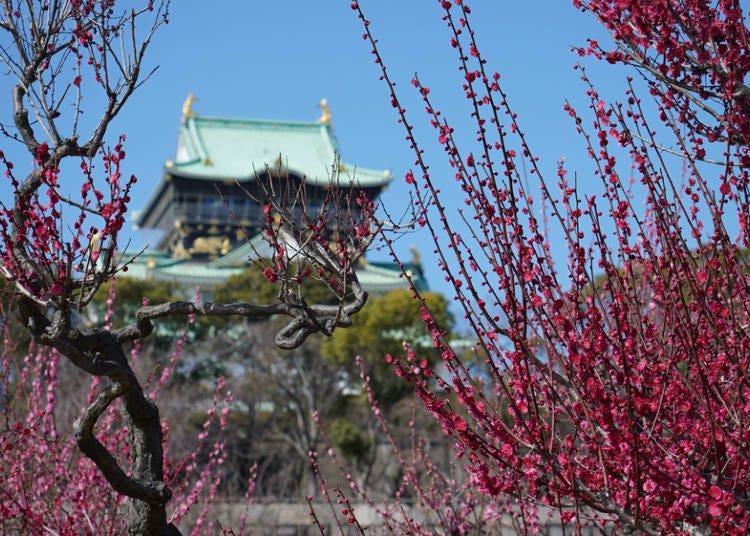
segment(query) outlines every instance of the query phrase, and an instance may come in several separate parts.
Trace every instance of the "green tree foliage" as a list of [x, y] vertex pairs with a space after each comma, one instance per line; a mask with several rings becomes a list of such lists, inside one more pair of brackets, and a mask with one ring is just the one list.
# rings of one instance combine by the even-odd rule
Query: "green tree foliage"
[[4, 278], [0, 276], [0, 326], [8, 329], [8, 334], [9, 340], [13, 342], [17, 348], [21, 349], [21, 353], [24, 353], [30, 340], [30, 336], [24, 326], [20, 324], [15, 306], [17, 301], [17, 296], [15, 295], [13, 285]]
[[345, 418], [337, 418], [330, 422], [329, 433], [331, 439], [341, 453], [350, 458], [357, 459], [363, 458], [372, 445], [371, 439], [365, 433], [362, 427]]
[[219, 303], [228, 303], [236, 301], [240, 301], [257, 304], [270, 303], [276, 300], [279, 291], [277, 284], [272, 284], [263, 276], [259, 267], [253, 266], [237, 274], [230, 277], [225, 281], [216, 285], [212, 291], [212, 301]]
[[[324, 340], [321, 349], [323, 357], [341, 365], [351, 365], [359, 354], [365, 359], [375, 393], [381, 404], [387, 407], [392, 405], [411, 391], [407, 383], [395, 377], [383, 358], [387, 353], [396, 356], [403, 354], [403, 341], [409, 342], [417, 355], [433, 364], [439, 357], [439, 352], [434, 349], [431, 338], [426, 333], [419, 302], [413, 298], [410, 291], [403, 289], [396, 289], [382, 296], [371, 298], [367, 305], [353, 318], [352, 327], [335, 332], [331, 338]], [[426, 305], [432, 312], [438, 324], [450, 328], [453, 320], [447, 308], [447, 301], [440, 293], [427, 292], [422, 295]]]
[[[219, 303], [228, 303], [236, 301], [241, 301], [256, 304], [272, 303], [278, 300], [279, 295], [282, 290], [282, 285], [281, 281], [270, 282], [262, 273], [262, 266], [254, 265], [240, 273], [230, 277], [226, 281], [215, 286], [212, 291], [212, 301]], [[311, 277], [302, 278], [300, 283], [293, 281], [288, 286], [288, 291], [296, 293], [303, 298], [307, 303], [332, 304], [337, 302], [336, 298], [328, 287], [317, 279]]]
[[143, 302], [144, 297], [148, 297], [149, 303], [164, 303], [181, 298], [177, 284], [169, 281], [160, 281], [141, 279], [129, 277], [118, 277], [115, 283], [110, 281], [101, 286], [93, 301], [93, 307], [95, 318], [90, 319], [96, 323], [102, 323], [109, 308], [108, 301], [110, 297], [112, 284], [114, 284], [117, 298], [111, 305], [113, 312], [112, 320], [113, 327], [117, 328], [134, 321], [136, 312]]
[[[112, 327], [116, 329], [136, 320], [136, 313], [146, 297], [151, 304], [164, 303], [176, 300], [191, 299], [195, 296], [185, 296], [176, 282], [128, 277], [122, 277], [104, 283], [97, 292], [86, 312], [83, 322], [91, 325], [101, 326], [105, 323], [108, 311], [112, 309]], [[178, 318], [168, 318], [157, 324], [151, 336], [143, 341], [145, 347], [156, 349], [158, 354], [163, 354], [174, 342], [175, 338], [186, 326], [185, 320]], [[190, 327], [188, 334], [190, 339], [195, 339], [208, 332], [213, 319], [209, 318], [199, 318]], [[115, 286], [116, 300], [110, 301], [112, 285]]]

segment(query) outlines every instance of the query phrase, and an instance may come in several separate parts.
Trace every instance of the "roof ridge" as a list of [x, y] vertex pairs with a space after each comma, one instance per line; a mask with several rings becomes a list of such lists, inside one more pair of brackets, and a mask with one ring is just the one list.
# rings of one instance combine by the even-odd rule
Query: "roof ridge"
[[325, 128], [330, 130], [329, 125], [313, 121], [299, 121], [271, 119], [234, 117], [212, 116], [197, 115], [188, 117], [186, 122], [207, 122], [244, 124], [263, 125], [273, 126], [273, 125], [297, 127], [304, 127], [318, 129]]

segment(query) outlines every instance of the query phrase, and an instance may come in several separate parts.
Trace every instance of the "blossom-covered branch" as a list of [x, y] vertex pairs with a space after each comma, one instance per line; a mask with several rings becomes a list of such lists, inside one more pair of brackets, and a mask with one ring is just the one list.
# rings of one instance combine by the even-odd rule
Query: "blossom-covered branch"
[[[454, 189], [430, 172], [430, 142], [419, 139], [379, 50], [373, 28], [357, 2], [352, 2], [415, 156], [415, 168], [404, 175], [414, 200], [418, 223], [433, 240], [438, 266], [452, 287], [485, 365], [479, 370], [465, 360], [424, 305], [423, 321], [443, 357], [439, 367], [414, 366], [421, 358], [414, 350], [386, 358], [399, 376], [406, 377], [469, 464], [472, 486], [493, 498], [507, 494], [557, 509], [564, 525], [613, 524], [648, 534], [683, 533], [744, 534], [750, 517], [747, 482], [748, 398], [748, 323], [750, 316], [747, 137], [745, 15], [737, 2], [593, 2], [581, 2], [612, 30], [619, 50], [605, 59], [636, 64], [649, 82], [646, 93], [658, 97], [644, 103], [635, 83], [626, 85], [623, 103], [608, 103], [580, 67], [590, 110], [584, 114], [568, 103], [565, 108], [586, 143], [596, 184], [581, 180], [560, 160], [551, 179], [534, 154], [497, 75], [489, 70], [470, 22], [471, 10], [465, 1], [440, 1], [450, 46], [455, 52], [460, 75], [457, 82], [470, 106], [471, 132], [459, 132], [438, 109], [424, 80], [411, 80], [423, 102], [437, 145], [447, 160], [465, 204], [455, 209], [448, 200]], [[721, 165], [708, 169], [700, 164], [708, 153]], [[555, 261], [563, 245], [568, 262]], [[595, 42], [587, 51], [602, 53]]]

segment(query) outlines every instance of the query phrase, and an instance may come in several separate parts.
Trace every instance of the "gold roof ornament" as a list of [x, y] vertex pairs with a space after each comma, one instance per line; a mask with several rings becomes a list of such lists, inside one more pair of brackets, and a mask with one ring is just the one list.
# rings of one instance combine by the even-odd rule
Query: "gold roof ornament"
[[181, 123], [185, 124], [187, 118], [192, 117], [196, 115], [192, 108], [194, 101], [198, 100], [192, 92], [188, 94], [188, 95], [182, 106], [182, 116]]
[[411, 262], [414, 264], [418, 264], [422, 261], [421, 260], [420, 254], [415, 244], [412, 244], [409, 248], [409, 250], [412, 254], [412, 258]]
[[97, 249], [99, 249], [100, 244], [101, 240], [101, 235], [98, 231], [91, 237], [90, 242], [90, 247], [92, 252]]
[[326, 98], [322, 98], [318, 106], [321, 108], [322, 112], [321, 117], [317, 121], [318, 125], [319, 124], [331, 125], [331, 114], [329, 106], [328, 108], [328, 103]]

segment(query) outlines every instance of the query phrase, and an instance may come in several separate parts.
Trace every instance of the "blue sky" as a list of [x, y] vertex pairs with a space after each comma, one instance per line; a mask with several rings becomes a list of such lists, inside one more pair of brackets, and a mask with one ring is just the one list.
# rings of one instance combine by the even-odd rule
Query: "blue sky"
[[[194, 0], [178, 0], [172, 7], [171, 21], [153, 41], [150, 59], [161, 67], [140, 91], [114, 129], [128, 133], [128, 163], [140, 179], [134, 197], [133, 208], [143, 205], [166, 160], [173, 157], [182, 104], [189, 91], [199, 97], [193, 109], [203, 115], [313, 121], [319, 116], [318, 101], [326, 96], [332, 109], [334, 129], [345, 161], [364, 167], [393, 170], [394, 182], [382, 197], [382, 203], [397, 210], [402, 207], [406, 192], [402, 177], [413, 161], [365, 41], [361, 40], [362, 29], [347, 1], [314, 2], [299, 0], [256, 2], [225, 0], [209, 4]], [[570, 46], [584, 44], [586, 37], [606, 38], [592, 16], [576, 11], [569, 2], [536, 1], [518, 2], [484, 0], [472, 2], [473, 20], [482, 50], [492, 69], [501, 73], [504, 85], [544, 168], [552, 170], [560, 156], [587, 169], [591, 166], [583, 156], [582, 144], [562, 106], [565, 99], [582, 102], [584, 89], [572, 67], [579, 58], [570, 51]], [[430, 0], [363, 0], [361, 4], [370, 18], [390, 72], [398, 82], [412, 120], [418, 123], [424, 118], [409, 81], [415, 71], [432, 90], [431, 96], [449, 120], [464, 121], [466, 116], [456, 64], [438, 3]], [[434, 287], [440, 289], [440, 275], [430, 267], [429, 246], [417, 237], [406, 237], [403, 248], [417, 241]], [[623, 77], [606, 66], [594, 66], [602, 81], [616, 88]], [[433, 173], [448, 172], [439, 150], [432, 160]], [[148, 239], [144, 233], [134, 234], [135, 243]]]
[[[199, 115], [313, 121], [321, 114], [316, 104], [326, 96], [332, 112], [334, 129], [345, 161], [364, 167], [391, 170], [395, 180], [380, 200], [395, 211], [401, 209], [407, 192], [402, 179], [413, 160], [366, 42], [361, 39], [362, 29], [348, 1], [275, 0], [271, 1], [219, 0], [210, 3], [200, 0], [174, 0], [169, 23], [154, 38], [148, 61], [160, 68], [134, 96], [111, 130], [111, 134], [127, 133], [126, 171], [139, 177], [131, 208], [143, 206], [162, 172], [165, 161], [173, 158], [182, 105], [189, 91], [199, 98], [193, 108]], [[607, 38], [590, 15], [576, 11], [568, 1], [532, 0], [526, 1], [476, 0], [471, 3], [479, 44], [491, 70], [501, 72], [503, 85], [542, 164], [551, 174], [561, 155], [582, 172], [590, 169], [582, 144], [562, 106], [566, 98], [582, 104], [584, 89], [572, 67], [580, 59], [569, 50], [571, 45], [584, 45], [586, 37]], [[409, 81], [416, 71], [445, 117], [459, 125], [467, 119], [456, 64], [438, 4], [435, 0], [361, 0], [361, 4], [371, 20], [391, 75], [397, 80], [412, 120], [418, 123], [425, 119]], [[593, 64], [595, 79], [621, 96], [623, 75], [608, 66]], [[408, 236], [402, 247], [417, 242], [432, 286], [441, 291], [441, 278], [429, 260], [430, 245]], [[438, 149], [431, 160], [433, 173], [451, 175]], [[145, 246], [146, 232], [132, 232], [133, 245]], [[470, 141], [473, 130], [461, 134]]]
[[[392, 169], [395, 176], [402, 176], [412, 160], [367, 46], [360, 36], [362, 30], [347, 1], [312, 2], [300, 0], [249, 2], [242, 0], [222, 0], [207, 8], [205, 1], [181, 0], [173, 3], [171, 21], [156, 38], [150, 51], [150, 60], [160, 68], [134, 98], [115, 128], [129, 134], [128, 148], [139, 177], [158, 177], [164, 161], [173, 155], [182, 102], [190, 91], [200, 99], [193, 108], [203, 115], [299, 120], [315, 120], [319, 114], [317, 103], [326, 96], [332, 109], [335, 131], [345, 160], [365, 167]], [[584, 90], [571, 66], [578, 60], [569, 50], [570, 44], [584, 44], [586, 36], [602, 32], [589, 15], [579, 13], [567, 2], [507, 2], [486, 0], [473, 2], [474, 21], [483, 51], [492, 69], [500, 72], [511, 100], [540, 152], [553, 162], [570, 148], [571, 123], [562, 109], [563, 99], [580, 97]], [[422, 115], [408, 82], [415, 71], [429, 87], [447, 117], [456, 120], [465, 115], [447, 29], [443, 25], [438, 2], [430, 0], [366, 0], [362, 4], [369, 16], [392, 74], [399, 82], [410, 111], [418, 123]]]

